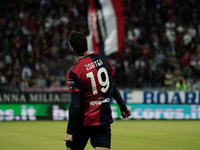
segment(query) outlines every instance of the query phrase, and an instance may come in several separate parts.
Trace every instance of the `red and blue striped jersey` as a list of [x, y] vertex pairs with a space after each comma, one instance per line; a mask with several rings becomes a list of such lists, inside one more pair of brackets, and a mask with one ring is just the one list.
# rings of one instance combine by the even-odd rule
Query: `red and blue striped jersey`
[[90, 54], [78, 60], [78, 61], [67, 73], [67, 82], [70, 92], [80, 92], [80, 111], [78, 119], [78, 125], [88, 126], [103, 125], [108, 124], [113, 122], [111, 114], [110, 100], [112, 96], [113, 92], [114, 83], [112, 79], [115, 73], [115, 71], [113, 67], [107, 58], [99, 54]]

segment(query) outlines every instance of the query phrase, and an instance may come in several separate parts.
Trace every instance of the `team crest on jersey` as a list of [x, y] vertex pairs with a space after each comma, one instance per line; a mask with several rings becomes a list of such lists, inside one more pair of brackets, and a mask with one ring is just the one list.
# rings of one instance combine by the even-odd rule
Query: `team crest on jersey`
[[70, 80], [67, 80], [67, 84], [71, 86], [75, 85], [75, 83], [72, 79], [68, 79]]

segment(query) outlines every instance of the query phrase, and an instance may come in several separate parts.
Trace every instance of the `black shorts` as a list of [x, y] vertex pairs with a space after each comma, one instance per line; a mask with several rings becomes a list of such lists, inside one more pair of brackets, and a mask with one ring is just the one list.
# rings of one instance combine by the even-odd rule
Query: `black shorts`
[[110, 150], [111, 138], [111, 131], [110, 124], [108, 125], [90, 126], [78, 126], [76, 127], [72, 138], [73, 138], [73, 141], [71, 142], [66, 142], [66, 146], [70, 148], [79, 149], [84, 149], [86, 145], [89, 138], [90, 138], [91, 145], [95, 148], [96, 147], [102, 147], [109, 148]]

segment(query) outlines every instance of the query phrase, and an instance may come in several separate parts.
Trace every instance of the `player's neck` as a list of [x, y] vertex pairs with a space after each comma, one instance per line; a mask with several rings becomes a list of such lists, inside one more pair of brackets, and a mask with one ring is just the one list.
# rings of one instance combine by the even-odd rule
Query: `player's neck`
[[87, 50], [86, 52], [82, 53], [82, 55], [77, 55], [77, 58], [80, 59], [90, 54]]

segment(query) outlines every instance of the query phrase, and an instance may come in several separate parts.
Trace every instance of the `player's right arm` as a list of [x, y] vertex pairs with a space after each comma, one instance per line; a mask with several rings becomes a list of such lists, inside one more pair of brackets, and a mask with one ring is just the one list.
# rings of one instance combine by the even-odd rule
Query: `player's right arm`
[[79, 80], [76, 74], [72, 72], [69, 70], [67, 73], [67, 82], [70, 92], [70, 97], [69, 114], [69, 118], [68, 123], [67, 130], [66, 134], [64, 138], [65, 141], [72, 141], [72, 135], [73, 135], [77, 120], [78, 120], [78, 118], [80, 110], [80, 85]]
[[71, 99], [69, 109], [69, 117], [67, 131], [68, 134], [73, 134], [76, 123], [77, 122], [80, 110], [80, 92], [72, 92], [71, 94], [70, 92]]

